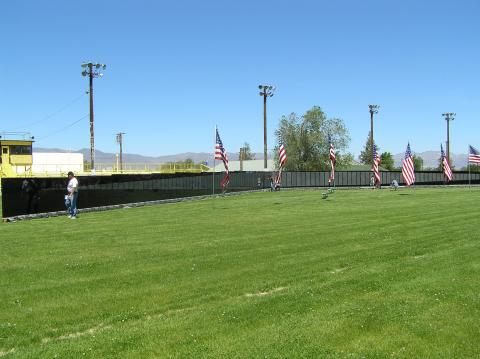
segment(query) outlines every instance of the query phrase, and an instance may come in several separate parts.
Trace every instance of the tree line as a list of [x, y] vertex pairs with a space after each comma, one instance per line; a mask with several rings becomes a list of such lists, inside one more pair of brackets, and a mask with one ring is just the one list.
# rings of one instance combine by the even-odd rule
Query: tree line
[[[281, 117], [278, 128], [275, 132], [277, 143], [286, 145], [288, 160], [284, 169], [294, 171], [318, 171], [330, 169], [329, 151], [330, 147], [329, 138], [330, 137], [336, 153], [336, 168], [348, 168], [354, 164], [354, 156], [346, 151], [351, 140], [348, 130], [341, 118], [329, 118], [320, 107], [314, 106], [301, 116], [294, 112]], [[361, 164], [368, 165], [372, 164], [373, 151], [370, 140], [371, 136], [369, 131], [365, 145], [358, 159]], [[389, 152], [380, 153], [380, 148], [376, 145], [377, 151], [380, 155], [382, 168], [390, 171], [402, 169], [395, 166], [393, 155]], [[412, 155], [415, 169], [419, 171], [423, 169], [423, 159], [417, 155]], [[275, 149], [275, 159], [278, 164], [278, 145]], [[433, 170], [442, 170], [441, 159], [439, 158], [438, 167]]]

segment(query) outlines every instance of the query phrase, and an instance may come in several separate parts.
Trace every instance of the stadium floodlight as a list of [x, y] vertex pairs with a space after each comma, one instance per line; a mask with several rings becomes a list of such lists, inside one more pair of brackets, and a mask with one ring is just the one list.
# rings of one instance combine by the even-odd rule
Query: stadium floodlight
[[455, 119], [456, 115], [456, 113], [448, 112], [446, 113], [442, 113], [442, 115], [445, 119], [447, 122], [447, 138], [446, 145], [447, 159], [449, 163], [450, 164], [451, 164], [450, 159], [450, 149], [449, 130], [449, 123]]
[[381, 107], [379, 105], [375, 105], [372, 104], [368, 105], [370, 114], [371, 123], [370, 138], [370, 142], [372, 154], [372, 168], [374, 164], [373, 162], [374, 160], [373, 155], [374, 141], [373, 122], [374, 114], [378, 113], [378, 109]]
[[81, 64], [81, 67], [85, 69], [82, 73], [82, 76], [89, 76], [89, 85], [90, 105], [90, 161], [91, 171], [94, 171], [95, 152], [94, 145], [94, 122], [93, 99], [93, 78], [103, 77], [103, 73], [97, 70], [103, 69], [107, 68], [105, 64], [95, 63], [90, 62], [86, 63], [85, 62]]
[[274, 93], [275, 89], [275, 87], [270, 85], [260, 85], [257, 87], [261, 90], [263, 90], [258, 95], [263, 96], [264, 100], [264, 169], [267, 169], [267, 117], [266, 113], [267, 97], [272, 97]]
[[374, 113], [378, 113], [378, 109], [381, 107], [378, 105], [374, 105], [370, 104], [372, 105], [368, 105], [369, 109], [369, 111]]

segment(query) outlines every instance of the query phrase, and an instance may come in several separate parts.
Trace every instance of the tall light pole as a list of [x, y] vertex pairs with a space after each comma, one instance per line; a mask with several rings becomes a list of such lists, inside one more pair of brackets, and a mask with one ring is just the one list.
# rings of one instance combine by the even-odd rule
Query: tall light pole
[[126, 134], [122, 132], [116, 134], [116, 140], [119, 145], [119, 168], [121, 173], [123, 170], [123, 163], [122, 152], [123, 134]]
[[450, 153], [449, 148], [450, 150], [449, 131], [449, 125], [450, 121], [454, 120], [456, 113], [443, 113], [442, 116], [444, 116], [446, 121], [447, 121], [447, 136], [446, 147], [447, 157], [449, 164], [451, 164], [450, 157]]
[[374, 165], [373, 160], [374, 162], [373, 153], [374, 139], [373, 124], [374, 114], [378, 113], [379, 105], [374, 105], [370, 104], [369, 106], [368, 104], [370, 115], [371, 123], [370, 138], [370, 142], [372, 154], [372, 166]]
[[90, 163], [91, 171], [94, 171], [94, 159], [95, 155], [94, 148], [94, 123], [93, 100], [93, 78], [97, 77], [101, 77], [104, 75], [101, 71], [107, 69], [105, 64], [94, 63], [90, 62], [86, 63], [85, 62], [80, 65], [83, 69], [82, 76], [89, 76], [89, 84], [90, 106], [90, 151], [91, 159]]
[[263, 96], [264, 100], [264, 168], [267, 169], [267, 114], [266, 109], [267, 101], [267, 97], [272, 97], [274, 93], [275, 89], [275, 87], [274, 86], [266, 85], [260, 85], [257, 87], [261, 90], [259, 94], [261, 96]]

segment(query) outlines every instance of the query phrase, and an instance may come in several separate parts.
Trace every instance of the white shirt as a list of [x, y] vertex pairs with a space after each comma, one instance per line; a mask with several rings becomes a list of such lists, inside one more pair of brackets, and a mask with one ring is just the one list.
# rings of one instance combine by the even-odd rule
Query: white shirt
[[78, 180], [74, 177], [72, 177], [69, 181], [67, 186], [67, 190], [69, 194], [70, 193], [78, 192]]

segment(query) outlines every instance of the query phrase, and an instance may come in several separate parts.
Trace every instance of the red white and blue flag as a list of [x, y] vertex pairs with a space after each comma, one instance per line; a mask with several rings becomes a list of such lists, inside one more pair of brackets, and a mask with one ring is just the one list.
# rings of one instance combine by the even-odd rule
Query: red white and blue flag
[[329, 154], [331, 169], [331, 174], [330, 174], [328, 182], [331, 183], [335, 178], [335, 172], [336, 156], [332, 141], [330, 134], [329, 136], [328, 134], [328, 139], [330, 148], [329, 150]]
[[275, 180], [275, 182], [278, 186], [281, 182], [281, 173], [286, 162], [287, 158], [286, 152], [285, 148], [283, 144], [281, 144], [278, 151], [279, 159], [279, 170]]
[[221, 181], [220, 184], [224, 190], [226, 186], [227, 186], [230, 180], [228, 164], [228, 160], [227, 153], [224, 147], [218, 132], [218, 130], [216, 127], [216, 138], [215, 155], [215, 159], [223, 161], [223, 163], [225, 168], [225, 172], [226, 172], [224, 177]]
[[380, 185], [381, 183], [381, 179], [379, 171], [380, 158], [378, 155], [376, 145], [373, 145], [373, 167], [372, 169], [374, 174], [375, 184], [376, 185]]
[[279, 153], [279, 166], [280, 168], [284, 167], [285, 163], [287, 159], [285, 148], [283, 144], [279, 147], [278, 155]]
[[470, 163], [474, 163], [479, 164], [480, 162], [480, 154], [478, 150], [473, 147], [474, 146], [469, 145], [469, 153], [468, 162]]
[[447, 159], [444, 152], [442, 144], [441, 145], [441, 158], [443, 170], [445, 176], [447, 180], [447, 181], [451, 181], [453, 178], [453, 174]]
[[402, 176], [407, 186], [409, 186], [415, 182], [414, 164], [409, 143], [408, 143], [402, 168]]

